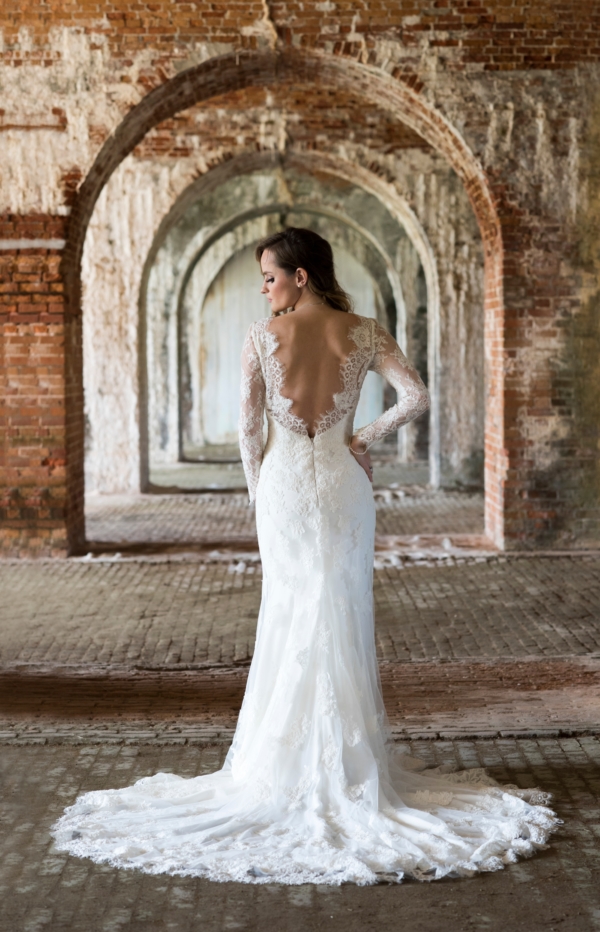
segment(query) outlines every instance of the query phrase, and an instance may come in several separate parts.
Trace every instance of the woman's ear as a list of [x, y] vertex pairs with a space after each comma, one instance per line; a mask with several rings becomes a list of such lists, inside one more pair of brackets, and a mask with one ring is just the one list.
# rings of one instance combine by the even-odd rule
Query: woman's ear
[[298, 268], [296, 271], [296, 283], [298, 287], [302, 287], [306, 285], [308, 281], [308, 276], [306, 270], [302, 268]]

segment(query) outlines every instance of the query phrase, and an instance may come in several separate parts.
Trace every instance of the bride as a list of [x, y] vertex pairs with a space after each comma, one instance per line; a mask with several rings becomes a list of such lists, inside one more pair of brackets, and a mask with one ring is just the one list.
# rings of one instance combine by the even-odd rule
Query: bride
[[[375, 520], [368, 447], [428, 408], [428, 392], [391, 335], [373, 320], [351, 313], [351, 301], [336, 281], [330, 244], [310, 230], [289, 228], [264, 240], [256, 249], [272, 317], [252, 323], [243, 345], [240, 433], [241, 452], [251, 500], [256, 500], [256, 520], [264, 577], [255, 652], [235, 736], [221, 771], [189, 779], [162, 772], [122, 789], [92, 792], [79, 797], [52, 829], [59, 849], [96, 861], [156, 873], [202, 876], [217, 881], [369, 884], [411, 876], [422, 880], [494, 870], [540, 848], [559, 822], [541, 792], [499, 786], [481, 770], [448, 773], [422, 770], [420, 763], [399, 752], [388, 739], [374, 644], [372, 585]], [[353, 433], [353, 417], [367, 370], [379, 372], [396, 389], [398, 402], [372, 423]], [[264, 413], [269, 432], [263, 449]]]

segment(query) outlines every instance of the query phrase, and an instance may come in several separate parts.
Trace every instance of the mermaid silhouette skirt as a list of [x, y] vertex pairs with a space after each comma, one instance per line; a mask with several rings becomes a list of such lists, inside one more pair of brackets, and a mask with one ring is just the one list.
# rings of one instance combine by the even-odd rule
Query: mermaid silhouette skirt
[[389, 742], [375, 654], [372, 589], [375, 514], [370, 482], [347, 448], [352, 415], [312, 438], [283, 426], [269, 415], [269, 433], [258, 482], [256, 512], [264, 581], [254, 657], [234, 739], [221, 771], [189, 779], [161, 772], [125, 788], [86, 793], [78, 798], [53, 828], [57, 849], [122, 868], [251, 883], [372, 883], [412, 877], [425, 879], [495, 870], [542, 847], [559, 822], [542, 793], [498, 785], [481, 770], [446, 773], [425, 770]]

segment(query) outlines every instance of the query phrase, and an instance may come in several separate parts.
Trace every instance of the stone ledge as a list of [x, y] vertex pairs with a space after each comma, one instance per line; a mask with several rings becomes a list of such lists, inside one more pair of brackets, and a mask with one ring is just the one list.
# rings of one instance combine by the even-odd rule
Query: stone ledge
[[[246, 685], [248, 663], [234, 665], [214, 664], [161, 667], [157, 666], [15, 664], [0, 669], [0, 743], [91, 742], [198, 743], [231, 741]], [[563, 737], [600, 734], [600, 656], [586, 656], [578, 658], [532, 658], [516, 661], [384, 662], [380, 666], [383, 693], [393, 740], [528, 737]]]

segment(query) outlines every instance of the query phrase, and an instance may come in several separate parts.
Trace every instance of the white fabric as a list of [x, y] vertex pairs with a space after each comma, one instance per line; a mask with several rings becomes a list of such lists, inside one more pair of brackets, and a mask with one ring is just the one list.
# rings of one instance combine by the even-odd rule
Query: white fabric
[[[541, 793], [496, 785], [481, 769], [452, 774], [419, 771], [418, 763], [401, 754], [388, 741], [374, 646], [372, 584], [375, 514], [370, 482], [348, 448], [360, 387], [369, 366], [385, 373], [399, 391], [398, 405], [360, 432], [367, 444], [427, 408], [427, 391], [392, 339], [372, 321], [359, 317], [352, 333], [356, 350], [342, 367], [344, 387], [310, 439], [302, 421], [289, 412], [291, 402], [281, 394], [285, 375], [273, 354], [278, 345], [265, 320], [251, 326], [243, 356], [241, 443], [251, 494], [256, 491], [257, 524], [264, 578], [255, 652], [236, 733], [222, 771], [189, 779], [161, 772], [124, 789], [83, 794], [53, 828], [58, 848], [93, 860], [150, 872], [201, 876], [220, 881], [340, 884], [347, 881], [363, 884], [411, 876], [424, 880], [497, 868], [539, 848], [558, 823]], [[267, 407], [268, 441], [262, 451], [263, 408]]]

